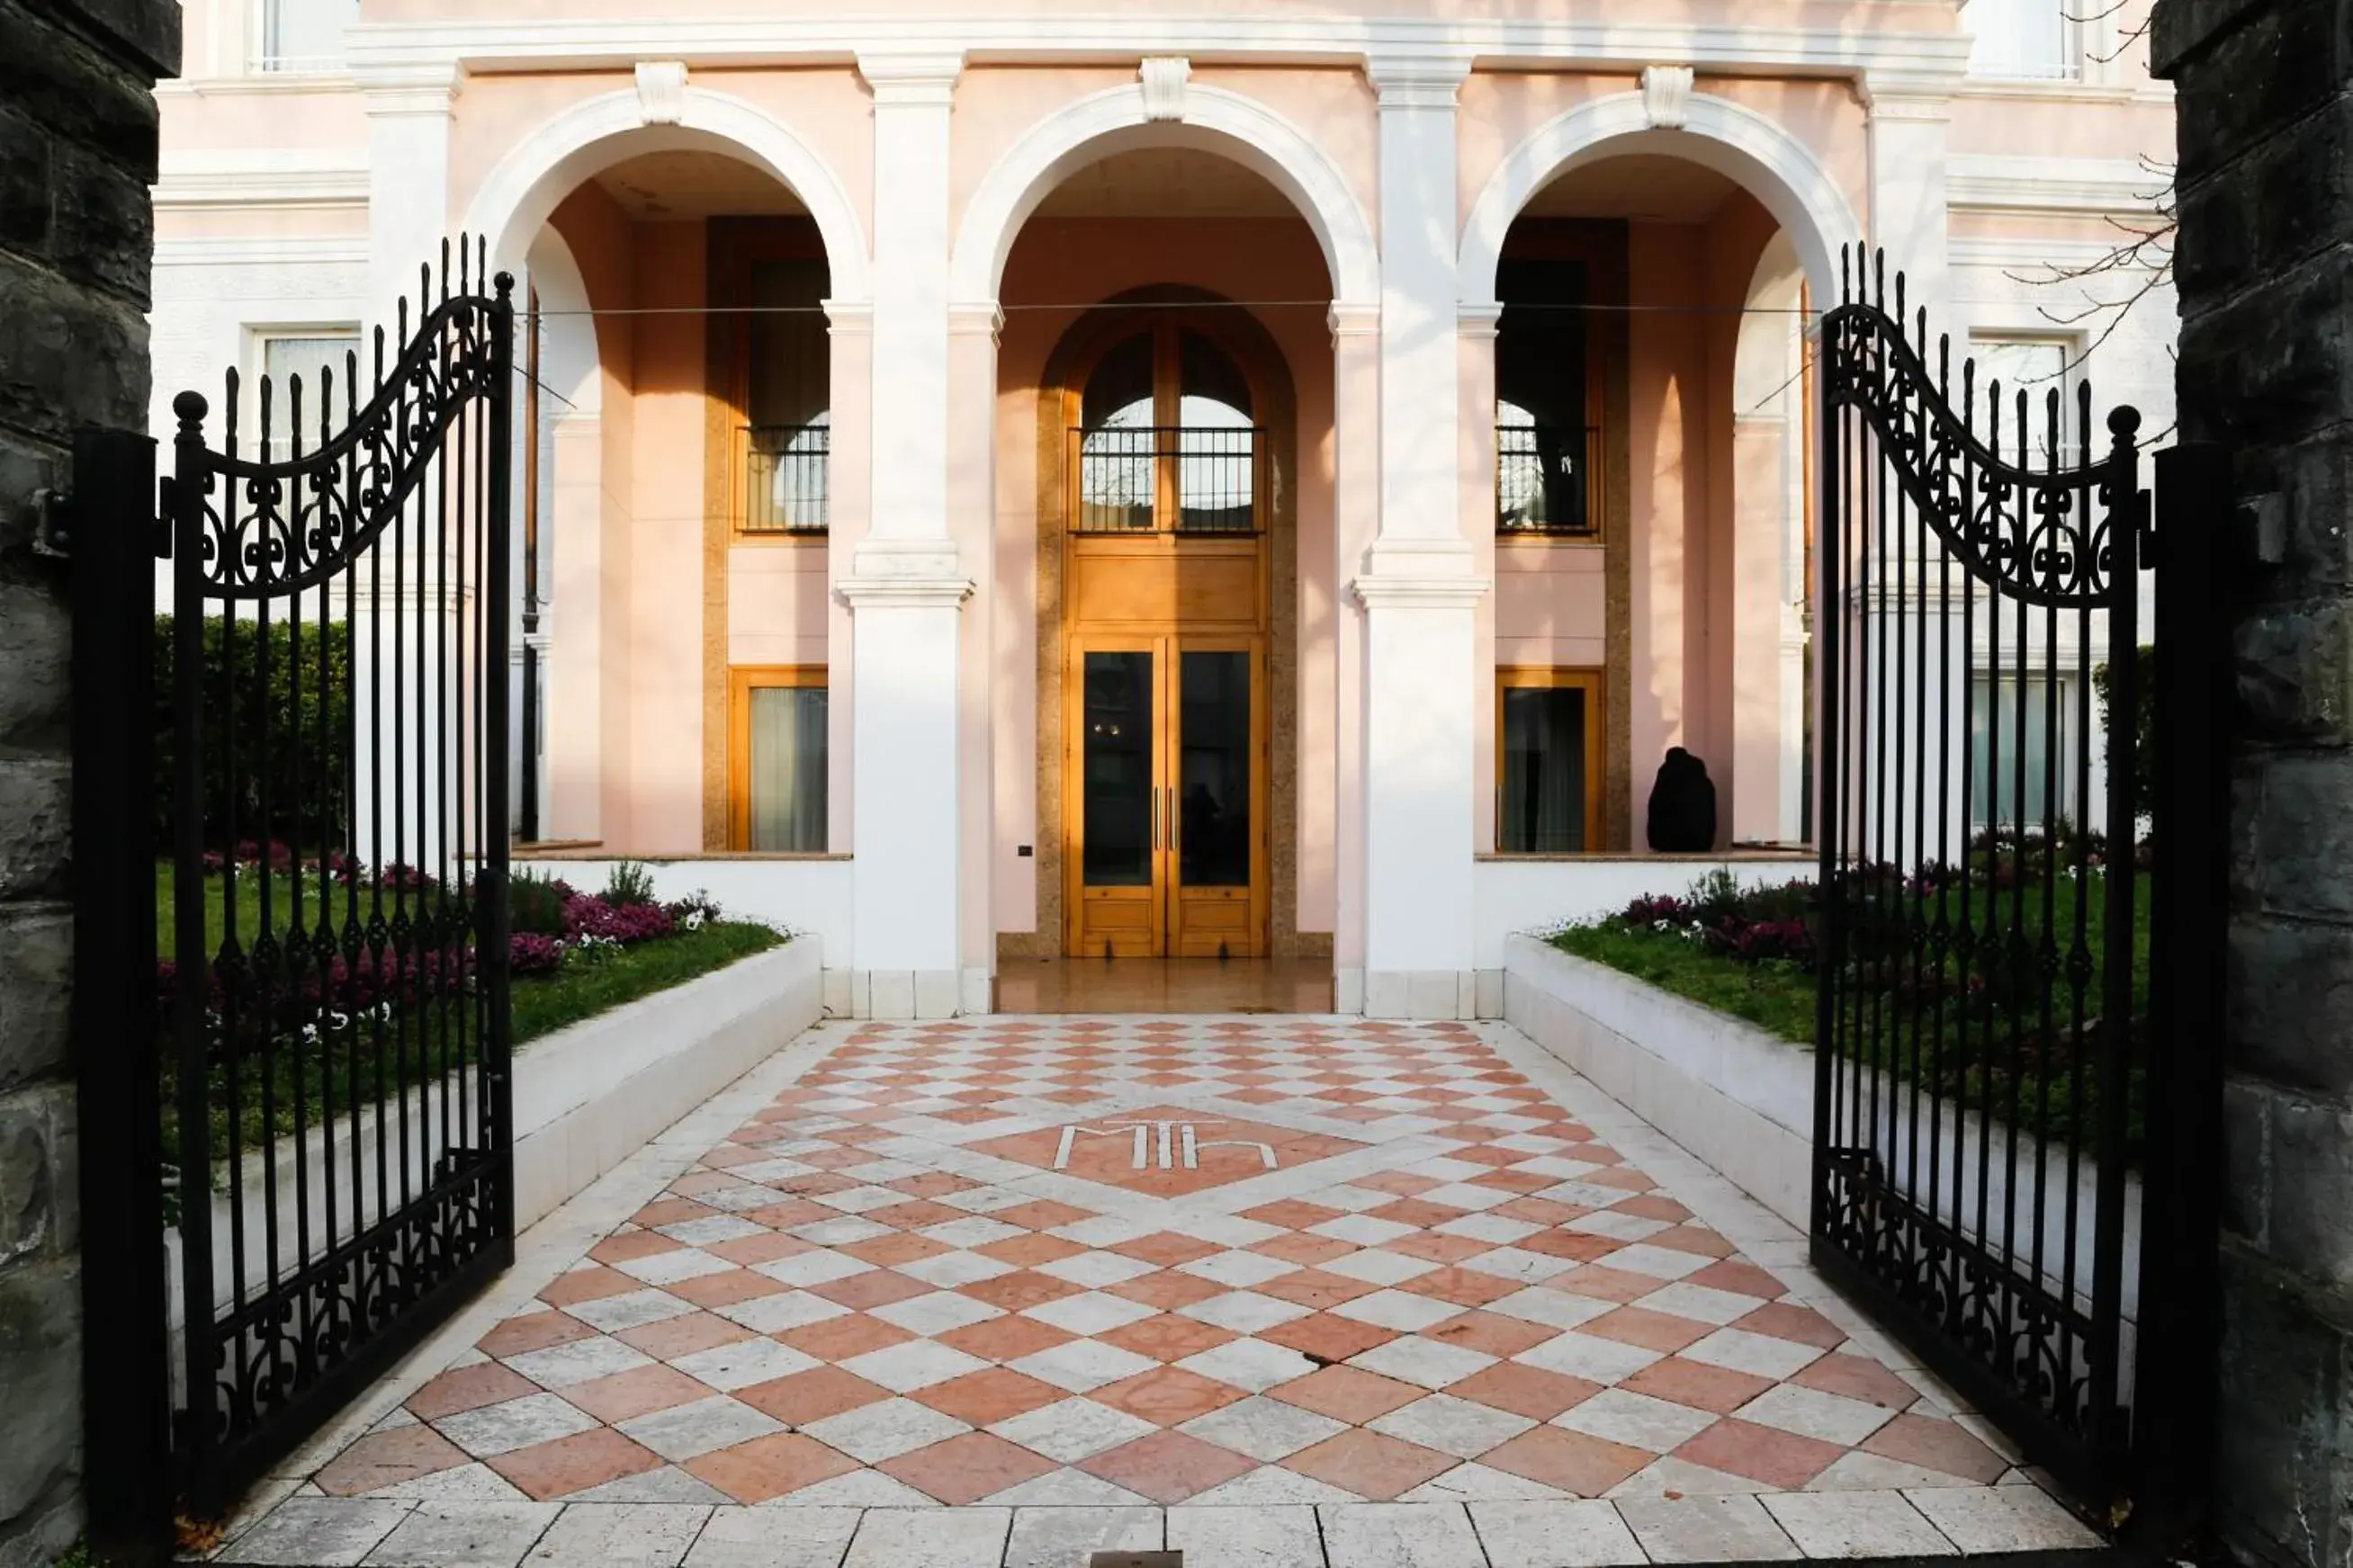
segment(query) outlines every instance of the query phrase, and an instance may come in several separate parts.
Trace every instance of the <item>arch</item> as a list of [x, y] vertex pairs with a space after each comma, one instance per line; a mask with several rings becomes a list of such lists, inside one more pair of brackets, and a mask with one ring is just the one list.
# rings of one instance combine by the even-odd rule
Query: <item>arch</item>
[[1291, 200], [1314, 230], [1325, 257], [1335, 303], [1373, 304], [1380, 299], [1378, 254], [1368, 221], [1335, 165], [1302, 131], [1259, 101], [1223, 89], [1195, 85], [1186, 88], [1182, 120], [1154, 120], [1147, 115], [1143, 86], [1138, 83], [1102, 91], [1070, 103], [1030, 128], [997, 158], [974, 193], [959, 227], [951, 262], [951, 298], [970, 303], [995, 300], [1011, 246], [1027, 218], [1060, 181], [1078, 168], [1116, 153], [1140, 147], [1187, 147], [1226, 158], [1261, 174]]
[[602, 376], [587, 287], [568, 243], [555, 227], [543, 223], [524, 247], [525, 279], [544, 315], [541, 324], [541, 384], [563, 401], [554, 413], [559, 417], [595, 416], [601, 409]]
[[758, 165], [790, 189], [808, 211], [826, 244], [832, 299], [859, 303], [870, 298], [868, 249], [862, 225], [844, 186], [833, 172], [796, 133], [764, 110], [730, 95], [691, 86], [682, 90], [676, 124], [649, 124], [638, 92], [627, 89], [584, 100], [541, 124], [500, 159], [468, 206], [464, 232], [486, 237], [496, 266], [512, 269], [523, 264], [533, 237], [558, 204], [581, 182], [616, 163], [645, 153], [684, 150], [714, 152]]
[[1465, 229], [1459, 258], [1460, 300], [1468, 306], [1493, 306], [1497, 266], [1508, 231], [1520, 212], [1544, 186], [1576, 165], [1621, 153], [1650, 152], [1697, 162], [1739, 183], [1763, 204], [1791, 238], [1819, 302], [1836, 300], [1841, 248], [1861, 244], [1862, 229], [1843, 192], [1809, 148], [1771, 120], [1720, 97], [1694, 92], [1682, 129], [1662, 129], [1652, 125], [1642, 92], [1630, 91], [1597, 99], [1558, 116], [1533, 132], [1508, 153], [1482, 189]]

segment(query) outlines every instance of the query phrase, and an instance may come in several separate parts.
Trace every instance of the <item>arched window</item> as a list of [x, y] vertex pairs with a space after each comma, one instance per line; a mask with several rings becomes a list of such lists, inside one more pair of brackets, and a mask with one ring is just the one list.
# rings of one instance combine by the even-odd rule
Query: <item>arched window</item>
[[1075, 527], [1082, 532], [1251, 533], [1259, 530], [1260, 451], [1251, 390], [1239, 364], [1211, 338], [1167, 321], [1140, 330], [1103, 353], [1084, 385], [1076, 440], [1079, 502]]

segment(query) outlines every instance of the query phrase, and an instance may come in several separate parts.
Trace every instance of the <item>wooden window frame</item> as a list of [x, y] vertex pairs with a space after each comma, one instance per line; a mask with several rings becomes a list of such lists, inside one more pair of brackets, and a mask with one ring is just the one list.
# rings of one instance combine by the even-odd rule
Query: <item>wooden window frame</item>
[[[1085, 389], [1103, 359], [1139, 336], [1151, 339], [1153, 363], [1152, 427], [1157, 431], [1181, 428], [1182, 337], [1188, 332], [1209, 343], [1241, 376], [1250, 398], [1252, 536], [1262, 536], [1268, 530], [1267, 429], [1261, 420], [1268, 392], [1242, 353], [1210, 323], [1182, 320], [1172, 314], [1153, 317], [1111, 337], [1089, 357], [1069, 381], [1071, 406], [1066, 422], [1072, 433], [1068, 461], [1072, 519], [1078, 516], [1082, 488], [1084, 439], [1090, 429], [1085, 424]], [[1153, 533], [1184, 537], [1178, 522], [1182, 510], [1179, 477], [1183, 454], [1176, 450], [1155, 450]]]
[[1502, 845], [1504, 814], [1502, 795], [1505, 768], [1504, 693], [1512, 689], [1580, 689], [1586, 692], [1584, 824], [1586, 849], [1571, 853], [1598, 854], [1603, 829], [1606, 781], [1603, 775], [1607, 730], [1607, 671], [1599, 667], [1514, 665], [1497, 667], [1494, 702], [1494, 786], [1496, 805], [1493, 831], [1495, 854], [1514, 857], [1540, 857], [1561, 852], [1506, 850]]
[[733, 851], [749, 853], [749, 726], [750, 693], [757, 689], [829, 689], [828, 665], [819, 664], [730, 666], [728, 672], [728, 848]]

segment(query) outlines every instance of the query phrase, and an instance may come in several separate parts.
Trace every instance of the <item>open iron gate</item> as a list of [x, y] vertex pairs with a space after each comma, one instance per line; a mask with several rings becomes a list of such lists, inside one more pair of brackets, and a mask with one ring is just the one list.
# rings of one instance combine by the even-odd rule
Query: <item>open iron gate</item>
[[[2119, 1523], [2156, 1475], [2195, 1468], [2178, 1451], [2211, 1342], [2197, 1233], [2211, 1246], [2208, 1082], [2220, 993], [2219, 936], [2187, 901], [2218, 884], [2224, 803], [2213, 769], [2213, 679], [2195, 654], [2219, 652], [2214, 612], [2157, 594], [2158, 531], [2141, 480], [2137, 413], [2119, 406], [2095, 429], [2089, 387], [1987, 385], [1905, 313], [1899, 274], [1891, 308], [1882, 257], [1821, 322], [1818, 584], [1821, 947], [1810, 1251], [1818, 1266], [2079, 1495]], [[2217, 519], [2168, 506], [2168, 570], [2211, 605], [2216, 595], [2199, 562]], [[2211, 453], [2168, 455], [2187, 499], [2213, 499]], [[2167, 616], [2164, 665], [2138, 658], [2145, 595]], [[2158, 792], [2147, 713], [2183, 776]], [[2164, 835], [2168, 899], [2158, 900], [2154, 845]]]
[[[174, 1503], [203, 1518], [311, 1431], [512, 1258], [507, 948], [512, 303], [480, 248], [461, 243], [400, 307], [391, 349], [378, 328], [366, 387], [356, 349], [311, 379], [227, 376], [216, 445], [206, 437], [207, 399], [185, 391], [160, 527], [118, 468], [153, 471], [153, 444], [96, 441], [78, 457], [74, 523], [80, 1017], [87, 1156], [109, 1163], [86, 1186], [91, 1340], [112, 1333], [125, 1353], [90, 1359], [93, 1544], [147, 1552]], [[101, 1475], [111, 1451], [161, 1459], [153, 1477]], [[171, 618], [154, 616], [156, 558], [170, 559]]]

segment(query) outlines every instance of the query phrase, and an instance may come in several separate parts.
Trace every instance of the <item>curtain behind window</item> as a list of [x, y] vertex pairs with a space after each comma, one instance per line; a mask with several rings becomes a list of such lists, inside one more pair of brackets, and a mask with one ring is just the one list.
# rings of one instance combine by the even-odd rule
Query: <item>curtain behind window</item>
[[1572, 853], [1585, 850], [1586, 692], [1577, 687], [1508, 689], [1503, 692], [1504, 756], [1501, 848], [1507, 853]]
[[749, 848], [755, 851], [815, 853], [826, 850], [828, 689], [822, 687], [763, 687], [749, 691]]

